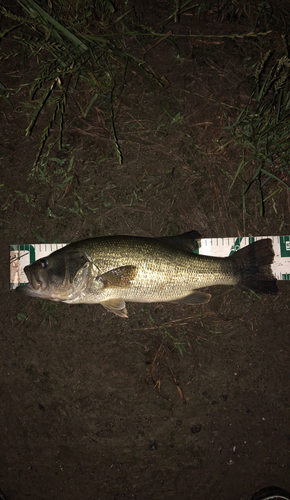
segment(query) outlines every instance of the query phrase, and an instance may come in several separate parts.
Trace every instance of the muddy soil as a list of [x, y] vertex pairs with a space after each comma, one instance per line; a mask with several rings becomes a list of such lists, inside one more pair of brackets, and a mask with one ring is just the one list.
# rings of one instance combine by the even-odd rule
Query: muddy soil
[[[64, 151], [52, 147], [50, 157], [69, 162], [73, 156], [73, 179], [65, 186], [56, 160], [49, 163], [49, 178], [28, 178], [37, 151], [42, 130], [41, 119], [31, 137], [24, 136], [29, 120], [26, 86], [16, 94], [17, 87], [36, 76], [34, 65], [22, 67], [21, 56], [1, 61], [1, 84], [14, 89], [9, 96], [13, 109], [4, 100], [1, 112], [1, 224], [0, 419], [0, 486], [9, 500], [119, 500], [123, 499], [154, 500], [186, 499], [203, 500], [249, 500], [256, 490], [273, 484], [290, 491], [290, 381], [289, 282], [279, 282], [278, 296], [255, 296], [230, 287], [215, 287], [209, 304], [194, 307], [174, 304], [128, 304], [129, 319], [121, 319], [104, 310], [101, 306], [55, 304], [20, 296], [9, 290], [9, 245], [18, 243], [63, 242], [110, 234], [149, 236], [172, 235], [195, 229], [205, 237], [239, 236], [243, 231], [241, 182], [229, 189], [241, 158], [241, 151], [235, 147], [219, 151], [215, 142], [223, 136], [227, 120], [235, 117], [238, 109], [246, 105], [253, 89], [253, 65], [260, 59], [262, 50], [255, 38], [212, 37], [253, 31], [254, 19], [244, 11], [234, 19], [214, 17], [214, 13], [199, 18], [190, 9], [178, 22], [170, 21], [163, 30], [184, 36], [165, 39], [154, 47], [145, 44], [146, 60], [163, 82], [163, 86], [147, 80], [132, 67], [127, 68], [126, 85], [114, 120], [123, 157], [121, 166], [115, 153], [110, 126], [97, 106], [84, 118], [77, 103], [79, 94], [68, 100]], [[259, 190], [254, 187], [248, 194], [246, 212], [246, 235], [277, 235], [290, 233], [289, 198], [286, 190], [266, 205], [264, 217], [259, 214]], [[166, 19], [174, 10], [170, 3], [137, 3], [134, 11], [143, 26], [158, 27], [160, 18]], [[91, 95], [84, 93], [81, 98], [90, 101]], [[251, 165], [245, 176], [251, 179]]]

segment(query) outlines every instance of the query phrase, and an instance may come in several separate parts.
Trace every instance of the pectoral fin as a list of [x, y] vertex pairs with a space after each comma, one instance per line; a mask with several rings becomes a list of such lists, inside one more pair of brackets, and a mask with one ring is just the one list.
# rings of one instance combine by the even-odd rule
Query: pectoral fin
[[130, 265], [113, 269], [101, 275], [96, 277], [95, 280], [101, 281], [104, 287], [116, 287], [127, 288], [135, 278], [137, 273], [137, 267]]
[[183, 298], [172, 301], [174, 303], [180, 303], [194, 305], [204, 303], [208, 303], [211, 298], [211, 294], [210, 294], [203, 292], [197, 291], [195, 291]]
[[112, 299], [102, 302], [103, 307], [109, 311], [119, 316], [124, 318], [128, 318], [128, 313], [126, 307], [125, 301], [122, 299], [117, 298], [119, 299]]

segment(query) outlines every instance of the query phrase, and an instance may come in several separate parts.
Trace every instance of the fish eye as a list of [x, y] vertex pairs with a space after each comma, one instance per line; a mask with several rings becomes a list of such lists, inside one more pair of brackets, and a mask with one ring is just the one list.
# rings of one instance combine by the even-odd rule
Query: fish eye
[[38, 262], [39, 267], [44, 268], [48, 265], [46, 264], [48, 264], [46, 259], [43, 259], [39, 260], [39, 264]]

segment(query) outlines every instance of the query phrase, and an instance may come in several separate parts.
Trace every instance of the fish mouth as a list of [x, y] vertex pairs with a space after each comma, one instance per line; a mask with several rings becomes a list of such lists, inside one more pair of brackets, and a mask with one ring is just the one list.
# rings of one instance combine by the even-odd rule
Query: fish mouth
[[32, 284], [27, 284], [19, 286], [16, 289], [17, 292], [23, 294], [23, 295], [32, 296], [39, 296], [38, 290], [36, 290], [30, 285]]
[[41, 276], [31, 272], [30, 266], [26, 266], [24, 269], [26, 275], [29, 282], [29, 283], [18, 287], [16, 290], [21, 293], [25, 295], [32, 296], [36, 297], [40, 295], [46, 290], [47, 286], [45, 279]]

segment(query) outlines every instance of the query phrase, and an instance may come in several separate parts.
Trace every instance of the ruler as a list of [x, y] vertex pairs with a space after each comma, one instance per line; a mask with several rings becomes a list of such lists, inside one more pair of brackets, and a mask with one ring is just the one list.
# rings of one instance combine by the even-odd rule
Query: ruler
[[[272, 267], [273, 273], [277, 280], [290, 280], [290, 235], [286, 236], [269, 236], [247, 237], [211, 238], [200, 239], [200, 247], [194, 252], [203, 255], [222, 257], [226, 257], [230, 255], [234, 252], [258, 240], [268, 238], [272, 239], [275, 255]], [[10, 245], [10, 288], [13, 289], [22, 284], [28, 283], [24, 270], [25, 266], [31, 264], [40, 258], [42, 258], [59, 249], [65, 247], [67, 243], [52, 244], [43, 243], [39, 244]]]

